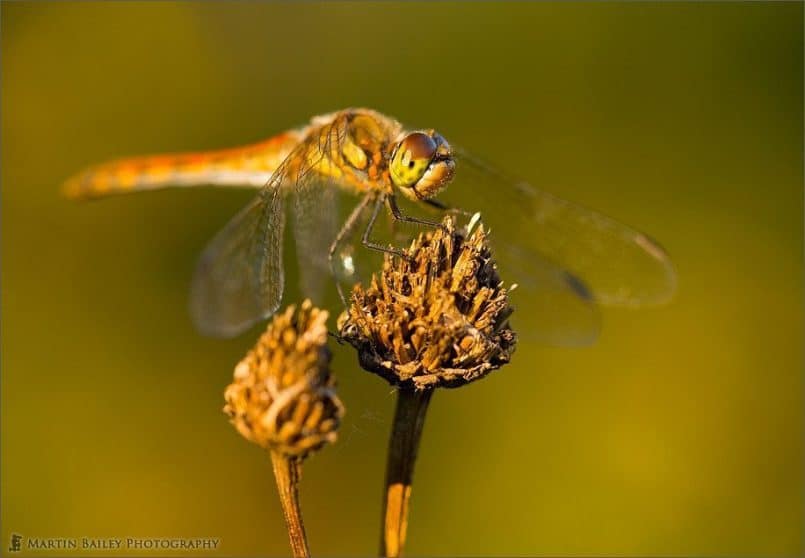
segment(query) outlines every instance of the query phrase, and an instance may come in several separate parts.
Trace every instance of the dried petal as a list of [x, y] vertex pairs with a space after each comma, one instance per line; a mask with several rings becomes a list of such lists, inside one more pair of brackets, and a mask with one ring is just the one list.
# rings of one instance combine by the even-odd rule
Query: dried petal
[[302, 457], [330, 442], [335, 441], [337, 428], [344, 413], [344, 407], [335, 392], [335, 379], [329, 372], [330, 353], [327, 347], [327, 312], [316, 308], [306, 299], [298, 310], [292, 305], [274, 318], [255, 346], [235, 368], [233, 382], [226, 389], [224, 410], [237, 430], [246, 438], [264, 447], [275, 450], [288, 457]]
[[395, 385], [411, 385], [417, 388], [440, 386], [455, 387], [479, 378], [509, 362], [516, 343], [516, 336], [509, 326], [508, 319], [512, 312], [508, 298], [508, 291], [504, 288], [491, 255], [486, 231], [479, 225], [467, 236], [456, 231], [452, 218], [446, 217], [443, 224], [444, 228], [421, 234], [412, 243], [405, 258], [386, 255], [381, 273], [372, 276], [368, 289], [358, 285], [354, 288], [349, 308], [339, 317], [338, 325], [341, 336], [358, 350], [361, 366], [383, 377]]

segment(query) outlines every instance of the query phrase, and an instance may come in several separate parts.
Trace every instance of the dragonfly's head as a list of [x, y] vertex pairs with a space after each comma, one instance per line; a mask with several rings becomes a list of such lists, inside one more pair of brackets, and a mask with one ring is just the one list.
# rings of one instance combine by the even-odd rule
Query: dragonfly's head
[[431, 198], [440, 192], [449, 182], [453, 177], [455, 165], [451, 148], [441, 135], [432, 130], [407, 132], [397, 141], [392, 152], [389, 167], [389, 172], [393, 183], [408, 197], [415, 200], [423, 200]]

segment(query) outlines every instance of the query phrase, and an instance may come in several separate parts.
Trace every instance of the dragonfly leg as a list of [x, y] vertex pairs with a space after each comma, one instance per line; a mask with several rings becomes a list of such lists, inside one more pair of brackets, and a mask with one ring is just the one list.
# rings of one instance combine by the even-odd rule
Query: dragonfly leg
[[450, 206], [438, 200], [432, 199], [426, 199], [422, 201], [427, 205], [448, 214], [455, 216], [460, 216], [464, 218], [469, 222], [475, 213], [459, 208]]
[[[376, 221], [380, 209], [385, 201], [384, 196], [378, 196], [375, 202], [369, 222], [362, 236], [362, 245], [370, 249], [391, 254], [404, 258], [408, 257], [404, 251], [390, 246], [386, 246], [372, 241], [370, 237]], [[390, 205], [396, 207], [396, 203], [389, 201]], [[388, 198], [393, 199], [392, 195], [387, 195]], [[433, 226], [441, 226], [434, 222]], [[431, 224], [429, 221], [422, 224]], [[391, 213], [394, 214], [394, 209]], [[395, 219], [398, 217], [395, 214]]]
[[435, 199], [427, 199], [422, 202], [430, 206], [446, 213], [461, 215], [467, 217], [471, 217], [474, 213], [470, 211], [456, 207], [453, 207]]
[[444, 212], [454, 211], [454, 209], [440, 201], [433, 199], [426, 199], [422, 201], [427, 205], [435, 208]]
[[438, 222], [423, 219], [406, 215], [403, 214], [396, 203], [396, 199], [393, 194], [388, 194], [387, 197], [388, 205], [394, 219], [398, 221], [412, 223], [427, 226], [433, 228], [443, 228], [442, 224]]
[[374, 194], [370, 193], [363, 197], [357, 206], [353, 209], [328, 250], [328, 261], [331, 272], [335, 280], [336, 286], [339, 296], [346, 307], [347, 301], [342, 288], [335, 265], [335, 255], [338, 248], [346, 236], [352, 232], [366, 207], [374, 199]]

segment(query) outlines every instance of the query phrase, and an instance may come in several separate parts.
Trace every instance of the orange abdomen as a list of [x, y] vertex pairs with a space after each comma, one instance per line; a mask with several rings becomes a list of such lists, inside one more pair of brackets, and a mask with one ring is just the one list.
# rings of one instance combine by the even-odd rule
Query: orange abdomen
[[218, 185], [223, 186], [262, 187], [271, 175], [300, 140], [302, 133], [298, 131], [289, 131], [259, 143], [246, 146], [215, 151], [158, 155], [122, 159], [94, 166], [69, 179], [64, 185], [65, 194], [71, 197], [82, 198], [98, 197], [107, 195], [176, 186]]

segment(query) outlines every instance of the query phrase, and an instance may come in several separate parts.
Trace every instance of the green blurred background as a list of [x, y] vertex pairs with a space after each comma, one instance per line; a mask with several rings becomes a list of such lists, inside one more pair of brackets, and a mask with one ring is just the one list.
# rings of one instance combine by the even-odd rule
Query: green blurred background
[[[186, 293], [195, 260], [203, 245], [252, 194], [232, 191], [170, 191], [78, 204], [60, 198], [59, 183], [86, 164], [128, 154], [220, 147], [259, 140], [322, 113], [349, 106], [370, 106], [415, 126], [433, 126], [453, 141], [565, 197], [592, 206], [646, 231], [664, 244], [677, 264], [680, 288], [672, 304], [657, 309], [605, 311], [603, 334], [595, 347], [573, 350], [521, 345], [512, 365], [464, 389], [437, 393], [429, 415], [416, 475], [408, 554], [800, 555], [805, 551], [803, 386], [803, 7], [801, 3], [615, 4], [431, 4], [91, 3], [2, 4], [2, 551], [13, 531], [28, 537], [220, 537], [219, 555], [286, 555], [288, 547], [268, 457], [238, 436], [221, 412], [223, 387], [260, 328], [231, 341], [208, 340], [194, 333], [186, 311]], [[302, 496], [311, 549], [319, 555], [367, 555], [376, 552], [386, 440], [394, 398], [387, 384], [359, 370], [350, 349], [338, 346], [333, 364], [348, 411], [339, 442], [306, 462]]]

